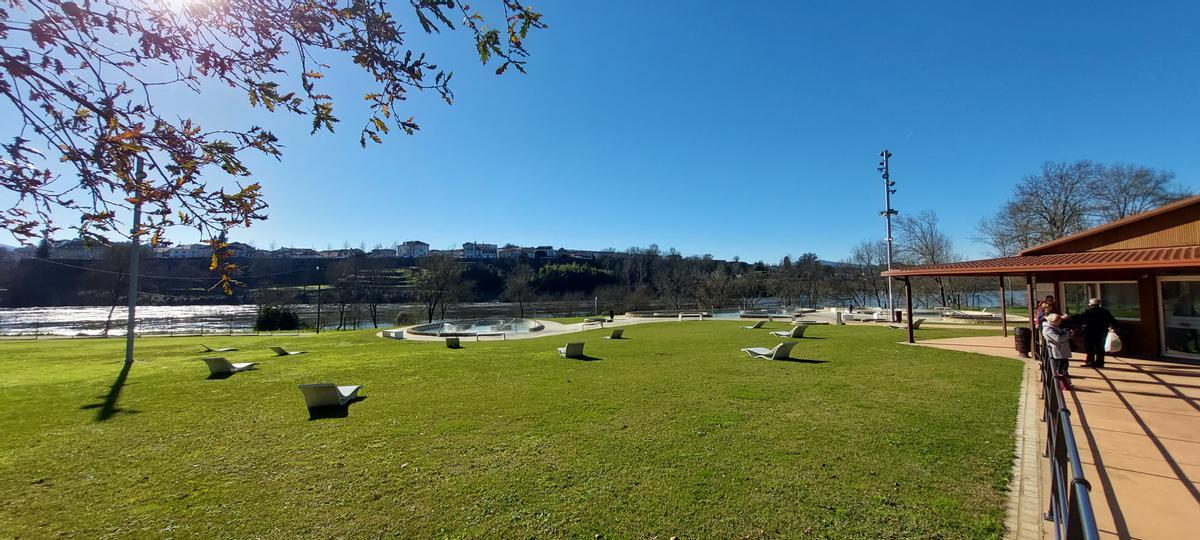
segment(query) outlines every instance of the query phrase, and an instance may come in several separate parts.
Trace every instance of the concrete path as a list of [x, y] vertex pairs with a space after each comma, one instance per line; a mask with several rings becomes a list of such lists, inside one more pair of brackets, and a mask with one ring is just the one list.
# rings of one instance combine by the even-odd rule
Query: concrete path
[[[1104, 369], [1082, 368], [1083, 355], [1076, 354], [1069, 371], [1075, 388], [1065, 396], [1073, 410], [1072, 421], [1087, 480], [1092, 484], [1091, 496], [1101, 535], [1111, 538], [1163, 539], [1196, 537], [1200, 518], [1200, 366], [1162, 361], [1109, 358]], [[1011, 358], [1016, 357], [1011, 340], [997, 336], [927, 340], [918, 345]], [[1038, 458], [1041, 479], [1039, 509], [1049, 506], [1044, 492], [1049, 488], [1047, 460]], [[1037, 421], [1038, 452], [1045, 443], [1045, 425]], [[1018, 436], [1017, 460], [1024, 459], [1021, 440]], [[1011, 497], [1026, 498], [1023, 488], [1011, 492]], [[1013, 539], [1027, 536], [1009, 534]], [[1036, 418], [1040, 419], [1040, 401]]]
[[[596, 323], [572, 323], [566, 324], [554, 321], [544, 320], [536, 320], [545, 327], [539, 331], [520, 333], [516, 333], [503, 336], [462, 337], [461, 340], [492, 341], [539, 338], [549, 336], [577, 333], [585, 330], [604, 329], [614, 328], [646, 323], [676, 321], [676, 319], [666, 318], [630, 318], [619, 314], [612, 322]], [[446, 337], [410, 334], [406, 330], [417, 324], [392, 330], [405, 330], [404, 339], [414, 341], [444, 341]], [[379, 332], [379, 336], [383, 337], [383, 333]], [[697, 320], [693, 318], [684, 320]]]

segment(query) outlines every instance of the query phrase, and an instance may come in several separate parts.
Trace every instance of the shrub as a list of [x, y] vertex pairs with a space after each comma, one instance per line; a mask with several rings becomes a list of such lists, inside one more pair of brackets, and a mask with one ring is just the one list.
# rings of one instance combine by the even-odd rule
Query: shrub
[[426, 321], [426, 314], [423, 309], [419, 307], [403, 309], [397, 313], [395, 322], [398, 326], [402, 326], [424, 322]]
[[611, 272], [591, 266], [573, 262], [566, 264], [551, 264], [544, 266], [536, 273], [531, 282], [534, 288], [540, 292], [552, 294], [563, 294], [573, 292], [590, 293], [599, 286], [615, 283], [616, 279]]
[[300, 328], [300, 319], [297, 313], [290, 308], [275, 306], [262, 306], [259, 310], [255, 325], [257, 331], [296, 330]]

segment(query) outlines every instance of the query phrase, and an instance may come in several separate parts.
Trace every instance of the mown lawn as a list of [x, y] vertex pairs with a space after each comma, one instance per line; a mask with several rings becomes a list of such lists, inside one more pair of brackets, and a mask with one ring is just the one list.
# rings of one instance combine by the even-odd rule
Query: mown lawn
[[[563, 360], [553, 351], [566, 337], [465, 344], [459, 351], [438, 344], [385, 340], [365, 331], [299, 337], [151, 338], [139, 340], [138, 361], [120, 385], [122, 340], [0, 342], [0, 536], [159, 537], [584, 537], [588, 538], [998, 537], [1001, 533], [1020, 373], [1019, 362], [897, 344], [903, 333], [886, 328], [814, 326], [793, 355], [821, 363], [751, 360], [737, 349], [777, 343], [766, 329], [741, 330], [742, 321], [657, 322], [629, 327], [623, 342], [599, 339], [608, 329], [579, 333], [594, 361]], [[322, 381], [364, 385], [368, 398], [351, 406], [347, 417], [309, 420], [297, 384]], [[230, 360], [260, 362], [258, 370], [209, 381], [196, 344], [237, 347]], [[268, 344], [311, 352], [290, 358], [272, 358]], [[968, 335], [971, 331], [928, 329], [921, 337]]]

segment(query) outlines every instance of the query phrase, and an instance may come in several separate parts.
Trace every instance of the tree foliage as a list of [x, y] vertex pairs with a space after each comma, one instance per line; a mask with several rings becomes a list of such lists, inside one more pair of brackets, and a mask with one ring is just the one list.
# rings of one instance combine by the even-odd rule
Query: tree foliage
[[613, 283], [617, 280], [610, 272], [593, 266], [577, 263], [568, 263], [564, 264], [550, 264], [542, 267], [533, 277], [531, 281], [532, 285], [537, 291], [548, 294], [559, 294], [567, 292], [575, 292], [590, 293], [600, 286]]
[[[394, 129], [411, 135], [420, 125], [399, 108], [412, 90], [431, 90], [451, 104], [451, 73], [408, 44], [413, 25], [430, 34], [454, 28], [456, 19], [472, 35], [480, 61], [497, 63], [497, 75], [511, 68], [524, 72], [527, 34], [545, 26], [540, 15], [517, 0], [499, 0], [506, 20], [496, 29], [467, 4], [450, 0], [411, 0], [410, 22], [403, 25], [384, 0], [191, 0], [177, 5], [157, 0], [0, 0], [0, 91], [17, 120], [4, 126], [0, 171], [0, 188], [15, 194], [16, 203], [0, 212], [0, 225], [22, 242], [51, 234], [58, 227], [50, 216], [60, 212], [79, 216], [78, 233], [105, 241], [120, 228], [119, 213], [140, 202], [146, 218], [137, 235], [148, 234], [156, 244], [167, 226], [193, 226], [218, 249], [220, 232], [265, 218], [266, 202], [246, 160], [249, 153], [279, 158], [283, 148], [277, 136], [262, 126], [210, 126], [177, 110], [163, 110], [157, 105], [164, 92], [199, 91], [210, 85], [223, 85], [244, 93], [250, 107], [309, 116], [312, 131], [333, 130], [338, 122], [333, 98], [323, 90], [323, 81], [337, 63], [353, 63], [374, 81], [362, 97], [369, 116], [360, 130], [360, 143], [377, 142]], [[214, 256], [213, 269], [229, 273], [232, 262]], [[137, 174], [137, 162], [145, 162], [144, 174]], [[215, 182], [214, 177], [231, 176], [230, 182]]]

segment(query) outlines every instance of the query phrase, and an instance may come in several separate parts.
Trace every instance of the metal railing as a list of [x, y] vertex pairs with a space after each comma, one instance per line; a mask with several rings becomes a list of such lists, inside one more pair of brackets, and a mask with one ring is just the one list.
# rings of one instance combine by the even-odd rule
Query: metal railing
[[1059, 540], [1091, 540], [1099, 538], [1090, 496], [1091, 485], [1085, 478], [1070, 419], [1071, 413], [1066, 404], [1060, 384], [1060, 375], [1054, 361], [1050, 359], [1043, 343], [1041, 348], [1043, 396], [1044, 407], [1042, 420], [1047, 423], [1047, 443], [1044, 456], [1049, 459], [1051, 476], [1050, 506], [1044, 517], [1053, 523], [1055, 538]]

